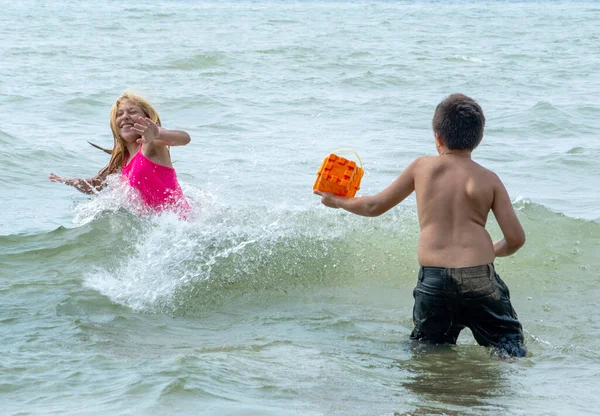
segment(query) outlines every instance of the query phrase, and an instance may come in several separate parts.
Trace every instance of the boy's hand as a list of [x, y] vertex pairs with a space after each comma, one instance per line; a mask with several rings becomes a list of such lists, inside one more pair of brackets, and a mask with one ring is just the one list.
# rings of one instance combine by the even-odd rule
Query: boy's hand
[[319, 190], [314, 190], [313, 193], [322, 197], [321, 202], [324, 205], [328, 207], [336, 209], [340, 208], [337, 202], [338, 196], [332, 193], [317, 191]]
[[160, 128], [150, 119], [146, 117], [139, 117], [137, 122], [134, 125], [132, 129], [142, 137], [136, 141], [142, 144], [146, 144], [150, 143], [158, 138], [160, 134]]

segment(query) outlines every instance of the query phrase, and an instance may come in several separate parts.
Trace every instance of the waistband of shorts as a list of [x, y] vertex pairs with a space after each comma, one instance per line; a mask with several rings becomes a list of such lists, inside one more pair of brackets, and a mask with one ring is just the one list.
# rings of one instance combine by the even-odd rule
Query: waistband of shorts
[[495, 271], [493, 263], [475, 266], [454, 268], [439, 267], [433, 266], [421, 266], [420, 271], [422, 275], [452, 276], [464, 278], [475, 278], [489, 276], [495, 273]]

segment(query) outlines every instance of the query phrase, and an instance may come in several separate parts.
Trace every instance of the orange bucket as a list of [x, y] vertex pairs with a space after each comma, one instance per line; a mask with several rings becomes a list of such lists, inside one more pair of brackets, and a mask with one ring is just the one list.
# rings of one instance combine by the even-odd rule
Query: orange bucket
[[360, 167], [353, 161], [332, 153], [326, 157], [317, 173], [317, 178], [312, 190], [333, 193], [340, 196], [352, 198], [360, 188], [360, 183], [364, 173], [362, 166], [362, 161], [356, 152], [350, 149], [339, 149], [335, 152], [344, 151], [349, 151], [355, 154], [360, 164]]

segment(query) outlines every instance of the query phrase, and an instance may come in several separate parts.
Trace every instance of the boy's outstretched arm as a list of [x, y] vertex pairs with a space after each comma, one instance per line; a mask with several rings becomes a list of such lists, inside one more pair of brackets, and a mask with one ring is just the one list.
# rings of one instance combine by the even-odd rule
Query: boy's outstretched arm
[[332, 208], [341, 208], [352, 213], [363, 216], [373, 217], [378, 216], [384, 213], [401, 202], [414, 191], [414, 177], [415, 166], [419, 160], [417, 159], [411, 163], [391, 185], [376, 195], [352, 198], [347, 198], [330, 193], [322, 192], [315, 190], [315, 194], [322, 196], [321, 202], [325, 205]]
[[508, 256], [516, 252], [525, 244], [526, 238], [525, 233], [517, 217], [506, 189], [498, 177], [494, 192], [494, 200], [492, 206], [492, 210], [503, 234], [503, 238], [501, 240], [494, 242], [494, 250], [496, 257], [501, 257]]

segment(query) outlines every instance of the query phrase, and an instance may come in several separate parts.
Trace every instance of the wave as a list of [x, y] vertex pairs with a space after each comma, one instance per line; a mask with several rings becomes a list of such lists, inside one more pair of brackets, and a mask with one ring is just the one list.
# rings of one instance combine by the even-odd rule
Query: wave
[[[250, 293], [258, 298], [264, 293], [287, 290], [292, 287], [339, 283], [340, 279], [354, 279], [361, 268], [367, 273], [375, 271], [380, 256], [388, 256], [389, 250], [381, 250], [381, 244], [386, 245], [389, 239], [363, 241], [355, 237], [362, 226], [353, 216], [332, 216], [316, 212], [291, 211], [284, 207], [246, 207], [238, 209], [227, 208], [204, 198], [202, 215], [197, 215], [195, 221], [181, 222], [173, 214], [153, 218], [137, 229], [136, 236], [132, 233], [122, 256], [115, 256], [115, 260], [96, 266], [85, 275], [85, 285], [108, 297], [114, 302], [139, 311], [168, 313], [180, 315], [197, 314], [206, 307]], [[367, 235], [376, 236], [375, 229], [367, 230]], [[416, 227], [411, 234], [416, 235]]]
[[168, 70], [181, 70], [185, 71], [198, 70], [216, 67], [222, 64], [222, 63], [226, 57], [223, 53], [217, 52], [206, 52], [208, 53], [197, 54], [189, 57], [177, 59], [171, 62], [160, 65], [150, 66], [149, 69]]
[[83, 97], [78, 97], [67, 100], [65, 103], [68, 107], [78, 108], [82, 106], [87, 107], [105, 107], [106, 103], [95, 99]]
[[15, 138], [9, 134], [1, 130], [0, 131], [0, 145], [7, 145], [15, 140]]
[[462, 62], [479, 63], [483, 63], [483, 60], [479, 58], [471, 57], [463, 55], [453, 55], [455, 56], [450, 56], [445, 58], [446, 61], [453, 62]]
[[293, 45], [294, 46], [285, 46], [273, 48], [263, 49], [257, 49], [255, 52], [259, 54], [272, 55], [285, 55], [289, 56], [293, 58], [307, 58], [313, 56], [316, 52], [314, 48], [309, 47]]
[[[178, 315], [197, 315], [221, 302], [231, 302], [248, 297], [268, 302], [275, 294], [297, 289], [310, 291], [319, 286], [342, 287], [353, 284], [380, 284], [401, 287], [412, 285], [417, 271], [416, 249], [418, 237], [418, 221], [413, 207], [400, 207], [385, 216], [369, 219], [318, 208], [306, 211], [280, 206], [267, 207], [251, 206], [232, 208], [222, 205], [211, 195], [184, 185], [194, 211], [191, 221], [180, 221], [174, 213], [151, 217], [141, 217], [133, 213], [131, 208], [117, 201], [118, 196], [103, 193], [76, 206], [74, 212], [75, 228], [61, 227], [48, 233], [0, 236], [0, 261], [9, 267], [42, 262], [46, 268], [57, 268], [68, 261], [79, 270], [83, 285], [115, 303], [137, 311]], [[572, 267], [582, 273], [592, 273], [600, 266], [595, 257], [600, 226], [597, 222], [568, 217], [525, 199], [518, 199], [514, 204], [528, 235], [528, 245], [516, 259], [522, 267]], [[488, 228], [493, 237], [499, 237], [499, 228], [492, 219]]]

